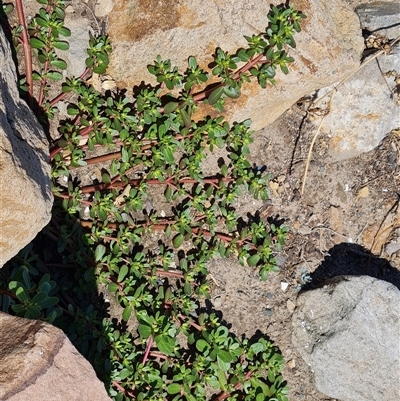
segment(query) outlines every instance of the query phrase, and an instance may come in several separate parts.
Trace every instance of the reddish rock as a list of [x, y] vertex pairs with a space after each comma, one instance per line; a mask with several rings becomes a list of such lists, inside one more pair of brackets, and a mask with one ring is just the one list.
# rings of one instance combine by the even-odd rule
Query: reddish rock
[[110, 401], [103, 384], [98, 380], [90, 363], [79, 353], [60, 329], [43, 322], [11, 316], [0, 312], [0, 400], [8, 401]]

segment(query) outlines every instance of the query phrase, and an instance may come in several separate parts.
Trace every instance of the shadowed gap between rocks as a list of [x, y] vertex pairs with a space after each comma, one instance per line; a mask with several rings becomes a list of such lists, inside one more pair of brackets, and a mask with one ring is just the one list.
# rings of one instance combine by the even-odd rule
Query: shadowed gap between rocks
[[327, 285], [336, 284], [342, 280], [345, 280], [345, 276], [358, 276], [367, 275], [391, 283], [400, 289], [400, 272], [391, 266], [387, 260], [374, 255], [365, 248], [359, 245], [351, 243], [341, 243], [330, 249], [329, 254], [315, 271], [309, 275], [309, 282], [301, 287], [301, 292], [310, 290]]

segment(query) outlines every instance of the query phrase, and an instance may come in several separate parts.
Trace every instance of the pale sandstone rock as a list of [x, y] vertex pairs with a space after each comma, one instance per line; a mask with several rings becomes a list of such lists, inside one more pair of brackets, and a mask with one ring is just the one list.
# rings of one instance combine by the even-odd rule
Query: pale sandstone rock
[[[207, 68], [217, 47], [232, 53], [247, 43], [243, 35], [250, 36], [255, 33], [253, 27], [263, 32], [267, 24], [267, 16], [270, 3], [278, 4], [282, 1], [261, 2], [257, 0], [242, 1], [214, 0], [175, 2], [164, 0], [133, 1], [129, 0], [116, 0], [112, 11], [109, 16], [108, 30], [113, 46], [110, 68], [108, 72], [117, 82], [119, 86], [129, 88], [143, 82], [155, 82], [145, 67], [160, 54], [164, 59], [168, 58], [183, 71], [186, 69], [188, 56], [192, 55], [196, 56], [201, 67]], [[273, 121], [300, 98], [316, 89], [327, 86], [341, 79], [348, 73], [358, 67], [363, 45], [359, 21], [353, 10], [342, 0], [304, 0], [296, 2], [296, 7], [308, 16], [302, 23], [302, 33], [295, 35], [298, 49], [290, 49], [290, 55], [296, 59], [290, 67], [289, 75], [277, 74], [277, 85], [263, 90], [255, 83], [244, 85], [241, 98], [226, 101], [225, 114], [229, 121], [241, 121], [251, 117], [253, 121], [253, 129], [260, 129]], [[212, 115], [216, 113], [212, 108], [204, 109], [205, 113]]]
[[82, 357], [60, 329], [43, 322], [15, 317], [0, 312], [0, 400], [5, 401], [104, 401], [110, 400], [105, 390], [103, 383], [98, 380], [89, 362]]
[[103, 18], [107, 16], [111, 11], [113, 7], [113, 0], [97, 0], [95, 4], [94, 11], [95, 15], [99, 18]]
[[25, 102], [20, 99], [16, 83], [17, 79], [9, 45], [5, 38], [2, 28], [0, 26], [0, 228], [0, 267], [37, 236], [35, 235], [50, 221], [53, 198], [50, 188], [50, 173], [48, 143], [44, 131]]

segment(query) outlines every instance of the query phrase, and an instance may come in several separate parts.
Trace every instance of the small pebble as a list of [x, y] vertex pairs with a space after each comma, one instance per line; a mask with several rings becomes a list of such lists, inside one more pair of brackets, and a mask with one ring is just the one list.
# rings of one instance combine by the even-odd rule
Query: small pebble
[[311, 233], [311, 228], [307, 226], [303, 226], [298, 229], [298, 233], [303, 235], [307, 235]]
[[269, 308], [265, 308], [263, 311], [264, 316], [271, 316], [273, 314], [273, 310]]
[[287, 289], [289, 285], [290, 284], [286, 282], [282, 282], [280, 283], [281, 287], [282, 291], [284, 291], [284, 293]]
[[287, 306], [288, 310], [292, 312], [295, 309], [296, 305], [293, 301], [289, 300], [287, 300]]
[[290, 369], [294, 369], [296, 365], [295, 362], [294, 358], [293, 360], [292, 358], [291, 360], [287, 362], [287, 364]]
[[218, 308], [221, 307], [222, 303], [222, 298], [221, 296], [217, 296], [216, 298], [215, 296], [213, 303], [214, 303], [214, 307]]
[[95, 16], [99, 18], [103, 18], [105, 17], [112, 11], [113, 7], [113, 0], [97, 0], [94, 10]]
[[287, 258], [280, 255], [278, 255], [275, 259], [278, 267], [279, 267], [283, 266], [287, 259]]

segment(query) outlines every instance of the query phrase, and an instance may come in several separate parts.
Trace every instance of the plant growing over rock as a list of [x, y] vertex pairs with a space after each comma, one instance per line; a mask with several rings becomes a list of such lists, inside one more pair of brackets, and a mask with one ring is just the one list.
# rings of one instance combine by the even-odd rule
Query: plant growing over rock
[[[232, 55], [218, 48], [214, 56], [214, 66], [211, 72], [204, 71], [193, 56], [189, 57], [187, 71], [181, 72], [159, 56], [148, 69], [155, 77], [158, 84], [140, 89], [133, 100], [119, 92], [98, 93], [85, 79], [90, 74], [103, 74], [106, 70], [111, 46], [106, 36], [91, 37], [86, 62], [87, 68], [79, 78], [68, 78], [62, 84], [62, 94], [48, 100], [50, 80], [61, 81], [66, 64], [53, 49], [68, 49], [68, 44], [60, 37], [68, 37], [69, 31], [63, 24], [64, 4], [63, 0], [39, 0], [44, 6], [28, 27], [29, 43], [35, 54], [34, 70], [26, 66], [28, 99], [34, 95], [33, 79], [37, 81], [37, 115], [54, 118], [57, 103], [69, 95], [68, 118], [58, 127], [59, 137], [50, 145], [54, 200], [52, 221], [42, 234], [55, 242], [40, 252], [30, 246], [9, 263], [0, 277], [0, 303], [3, 310], [22, 316], [46, 320], [63, 328], [84, 355], [91, 360], [114, 400], [234, 400], [288, 400], [280, 371], [283, 360], [276, 347], [261, 337], [256, 341], [241, 340], [229, 332], [216, 315], [199, 312], [200, 301], [209, 295], [207, 263], [214, 257], [236, 256], [242, 265], [257, 268], [263, 281], [271, 271], [277, 271], [275, 256], [284, 244], [287, 228], [276, 222], [266, 222], [255, 216], [246, 220], [237, 214], [235, 207], [238, 198], [245, 190], [256, 198], [266, 199], [268, 178], [263, 167], [252, 166], [246, 158], [253, 138], [249, 120], [230, 125], [221, 117], [193, 117], [203, 101], [222, 112], [226, 98], [239, 98], [243, 85], [255, 78], [262, 87], [274, 82], [277, 67], [286, 75], [292, 59], [286, 52], [286, 46], [295, 47], [294, 34], [300, 31], [300, 20], [305, 17], [291, 5], [287, 7], [272, 7], [266, 33], [246, 37], [248, 45]], [[134, 320], [137, 331], [131, 332], [116, 326], [107, 318], [101, 319], [89, 295], [101, 284], [123, 308], [121, 319], [126, 322]], [[216, 169], [210, 176], [205, 173], [207, 154], [218, 148], [222, 153]], [[22, 31], [16, 29], [16, 40], [28, 48], [27, 38], [17, 36]], [[22, 1], [16, 1], [22, 26]], [[60, 267], [70, 270], [63, 277]], [[91, 182], [82, 183], [89, 175]]]

